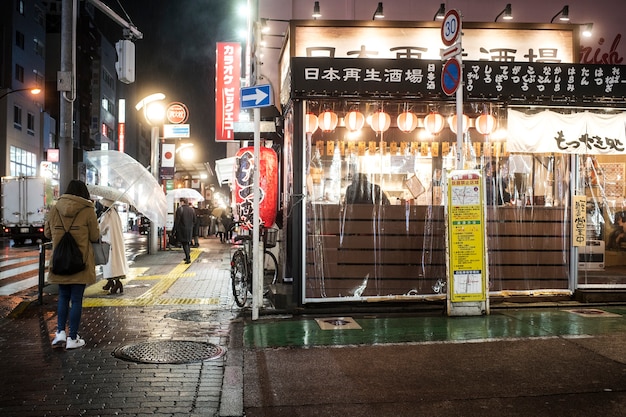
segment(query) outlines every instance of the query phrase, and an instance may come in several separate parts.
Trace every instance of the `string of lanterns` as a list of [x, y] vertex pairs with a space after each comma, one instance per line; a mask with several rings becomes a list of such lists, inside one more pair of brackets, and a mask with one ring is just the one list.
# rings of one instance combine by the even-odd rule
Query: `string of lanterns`
[[[382, 110], [377, 111], [366, 117], [359, 110], [350, 110], [344, 117], [345, 128], [351, 132], [359, 131], [367, 123], [377, 134], [387, 131], [391, 124], [391, 116]], [[325, 132], [332, 132], [337, 127], [339, 120], [337, 114], [330, 109], [326, 109], [317, 116], [311, 112], [305, 114], [305, 127], [306, 133], [315, 133], [318, 128]], [[435, 135], [441, 132], [446, 126], [446, 120], [440, 113], [433, 111], [423, 118], [423, 128], [431, 135]], [[414, 112], [404, 111], [396, 117], [397, 128], [406, 133], [414, 131], [419, 126], [419, 118]], [[497, 126], [497, 120], [493, 115], [485, 113], [475, 119], [474, 126], [481, 135], [488, 135], [494, 132]], [[457, 115], [448, 117], [447, 123], [453, 133], [457, 134]], [[470, 126], [470, 118], [463, 113], [462, 120], [463, 133], [466, 133]]]

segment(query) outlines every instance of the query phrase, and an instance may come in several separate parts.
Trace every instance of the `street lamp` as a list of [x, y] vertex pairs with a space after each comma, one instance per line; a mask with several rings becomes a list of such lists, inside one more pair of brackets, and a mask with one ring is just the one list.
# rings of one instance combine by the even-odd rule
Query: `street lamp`
[[0, 95], [0, 99], [4, 98], [5, 97], [10, 94], [23, 91], [30, 91], [32, 95], [37, 95], [42, 92], [40, 88], [21, 88], [23, 89], [10, 90]]
[[[136, 111], [143, 110], [146, 121], [151, 127], [151, 173], [159, 184], [161, 185], [159, 173], [159, 144], [160, 128], [163, 123], [165, 116], [165, 109], [161, 101], [165, 99], [165, 95], [161, 93], [156, 93], [143, 98], [136, 106]], [[153, 221], [150, 228], [149, 241], [149, 254], [156, 254], [158, 250], [158, 231], [155, 223]]]

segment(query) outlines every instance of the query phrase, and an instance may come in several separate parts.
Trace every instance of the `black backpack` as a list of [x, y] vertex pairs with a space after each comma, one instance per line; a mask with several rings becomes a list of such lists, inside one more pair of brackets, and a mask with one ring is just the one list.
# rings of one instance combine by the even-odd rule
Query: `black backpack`
[[72, 226], [78, 214], [74, 218], [69, 228], [65, 228], [63, 221], [57, 210], [57, 214], [65, 232], [59, 242], [54, 249], [52, 259], [52, 273], [59, 275], [72, 275], [82, 271], [86, 268], [83, 258], [83, 255], [74, 238], [70, 232]]

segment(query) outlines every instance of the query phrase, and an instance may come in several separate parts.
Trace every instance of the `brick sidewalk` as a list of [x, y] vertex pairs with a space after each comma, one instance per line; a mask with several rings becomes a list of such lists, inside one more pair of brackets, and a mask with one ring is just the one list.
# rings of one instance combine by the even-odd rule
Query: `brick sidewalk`
[[[3, 371], [0, 377], [0, 414], [9, 416], [145, 416], [219, 416], [221, 393], [228, 353], [216, 359], [179, 364], [157, 364], [126, 361], [112, 356], [115, 350], [128, 345], [142, 342], [181, 341], [208, 343], [223, 348], [228, 348], [230, 323], [239, 313], [230, 296], [229, 247], [214, 239], [201, 239], [201, 247], [194, 250], [194, 263], [183, 265], [181, 250], [164, 251], [139, 257], [133, 265], [134, 277], [125, 281], [125, 292], [121, 295], [106, 295], [100, 282], [86, 290], [80, 334], [87, 342], [85, 347], [72, 351], [51, 348], [50, 343], [56, 326], [56, 295], [45, 293], [43, 306], [33, 302], [8, 318], [0, 320], [0, 355], [3, 359]], [[241, 397], [231, 395], [238, 390], [230, 386], [228, 404], [231, 410], [241, 409]]]

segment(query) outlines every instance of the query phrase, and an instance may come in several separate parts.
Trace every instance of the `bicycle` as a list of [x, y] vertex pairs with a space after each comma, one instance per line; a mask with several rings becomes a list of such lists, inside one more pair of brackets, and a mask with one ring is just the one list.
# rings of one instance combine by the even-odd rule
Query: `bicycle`
[[[253, 241], [252, 236], [249, 232], [248, 234], [237, 235], [233, 240], [238, 245], [231, 259], [231, 273], [232, 291], [236, 304], [240, 307], [244, 307], [248, 298], [248, 294], [252, 292], [253, 252]], [[276, 245], [276, 240], [278, 229], [260, 226], [260, 236], [263, 247], [264, 258], [263, 263], [263, 282], [269, 282], [275, 285], [278, 275], [278, 262], [274, 254], [268, 250]], [[234, 223], [233, 228], [237, 226], [238, 223]], [[269, 263], [270, 267], [266, 267]]]

